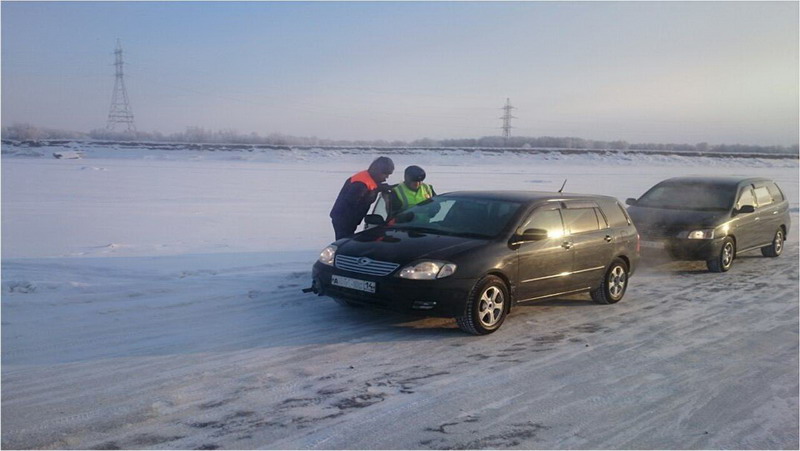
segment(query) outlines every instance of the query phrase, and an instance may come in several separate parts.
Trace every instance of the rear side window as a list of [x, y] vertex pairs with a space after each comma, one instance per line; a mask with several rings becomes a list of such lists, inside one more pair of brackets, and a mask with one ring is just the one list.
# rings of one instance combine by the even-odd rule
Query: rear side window
[[628, 219], [622, 206], [619, 203], [616, 202], [612, 203], [607, 203], [601, 204], [601, 209], [603, 213], [608, 221], [610, 227], [625, 227], [629, 225]]
[[567, 209], [563, 210], [566, 226], [570, 233], [574, 234], [591, 231], [599, 230], [599, 225], [597, 216], [594, 208], [579, 208], [577, 209]]
[[775, 202], [779, 202], [785, 200], [785, 199], [782, 192], [778, 186], [774, 183], [767, 183], [766, 186], [772, 197]]
[[759, 206], [764, 206], [772, 203], [773, 201], [772, 196], [766, 187], [756, 187], [755, 190], [755, 195]]

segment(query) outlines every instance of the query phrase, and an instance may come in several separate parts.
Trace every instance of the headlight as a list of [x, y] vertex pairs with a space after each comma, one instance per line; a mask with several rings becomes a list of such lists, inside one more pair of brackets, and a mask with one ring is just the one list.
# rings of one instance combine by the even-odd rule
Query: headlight
[[455, 273], [457, 267], [454, 263], [450, 263], [435, 261], [425, 261], [403, 267], [397, 276], [403, 278], [421, 280], [429, 280], [447, 277]]
[[701, 230], [695, 230], [691, 231], [686, 235], [688, 239], [714, 239], [714, 229], [703, 229]]
[[334, 262], [334, 258], [338, 247], [334, 245], [330, 245], [321, 251], [318, 261], [324, 264], [333, 266]]

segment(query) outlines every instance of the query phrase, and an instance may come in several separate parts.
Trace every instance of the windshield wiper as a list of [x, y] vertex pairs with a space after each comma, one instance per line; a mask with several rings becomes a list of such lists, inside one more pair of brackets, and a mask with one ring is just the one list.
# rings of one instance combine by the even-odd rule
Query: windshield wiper
[[453, 236], [457, 236], [471, 238], [476, 238], [485, 239], [492, 237], [489, 235], [473, 232], [460, 231], [440, 229], [426, 227], [410, 226], [403, 227], [401, 226], [395, 226], [396, 229], [404, 230], [408, 230], [417, 232]]
[[418, 232], [428, 233], [441, 234], [449, 234], [449, 232], [442, 230], [434, 228], [425, 227], [411, 226], [404, 226], [400, 224], [397, 224], [393, 227], [400, 230], [408, 230]]
[[470, 238], [487, 239], [492, 238], [492, 236], [491, 235], [483, 234], [475, 232], [453, 232], [454, 235]]

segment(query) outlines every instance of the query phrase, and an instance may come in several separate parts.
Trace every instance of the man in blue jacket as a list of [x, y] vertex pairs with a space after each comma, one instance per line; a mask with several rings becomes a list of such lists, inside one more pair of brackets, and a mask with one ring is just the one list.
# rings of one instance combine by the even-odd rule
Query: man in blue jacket
[[362, 171], [347, 179], [342, 187], [330, 213], [336, 240], [354, 235], [357, 228], [368, 212], [371, 204], [376, 200], [378, 192], [388, 191], [391, 187], [384, 183], [394, 171], [394, 163], [390, 158], [381, 156], [374, 160], [366, 171]]

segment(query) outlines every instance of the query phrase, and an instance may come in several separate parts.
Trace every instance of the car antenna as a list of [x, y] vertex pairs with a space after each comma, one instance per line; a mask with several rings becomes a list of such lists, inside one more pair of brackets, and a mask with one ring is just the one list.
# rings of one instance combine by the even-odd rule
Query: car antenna
[[561, 187], [558, 191], [558, 193], [562, 193], [563, 190], [566, 184], [567, 180], [568, 179], [565, 179]]

